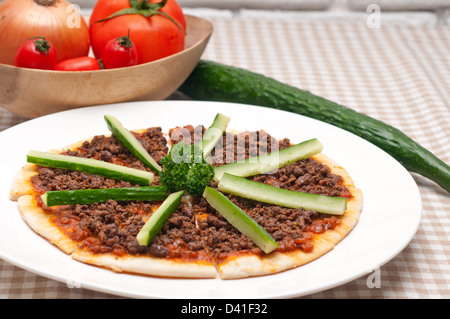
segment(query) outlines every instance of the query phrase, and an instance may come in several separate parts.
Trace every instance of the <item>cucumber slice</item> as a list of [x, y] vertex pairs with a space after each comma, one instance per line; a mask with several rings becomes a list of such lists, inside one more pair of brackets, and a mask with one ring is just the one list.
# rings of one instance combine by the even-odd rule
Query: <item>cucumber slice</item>
[[263, 251], [268, 254], [277, 248], [278, 244], [265, 229], [222, 194], [216, 190], [210, 187], [206, 187], [203, 195], [210, 205], [220, 213], [233, 226], [248, 237]]
[[132, 133], [125, 128], [123, 126], [114, 116], [109, 115], [105, 115], [104, 118], [107, 124], [109, 129], [120, 142], [134, 155], [138, 158], [148, 167], [153, 170], [157, 172], [161, 171], [162, 169], [159, 164], [155, 161], [138, 140], [136, 139]]
[[87, 204], [98, 202], [98, 203], [105, 202], [109, 200], [122, 201], [130, 201], [134, 200], [143, 201], [153, 201], [164, 200], [168, 195], [166, 186], [145, 186], [143, 187], [117, 188], [101, 189], [66, 190], [62, 191], [49, 191], [42, 195], [41, 198], [44, 204], [48, 207], [60, 205]]
[[295, 145], [291, 146], [279, 151], [255, 157], [247, 158], [247, 159], [216, 167], [214, 179], [216, 182], [220, 181], [224, 173], [227, 173], [238, 176], [247, 177], [269, 172], [297, 161], [301, 159], [308, 158], [322, 151], [323, 145], [316, 139], [311, 139]]
[[137, 235], [137, 240], [140, 245], [145, 246], [149, 245], [157, 234], [159, 233], [166, 222], [179, 205], [181, 201], [184, 191], [180, 191], [175, 193], [170, 194], [158, 209], [151, 215]]
[[230, 120], [230, 118], [220, 113], [218, 113], [210, 127], [208, 128], [203, 137], [201, 142], [201, 146], [203, 151], [203, 154], [205, 158], [209, 155], [218, 142], [223, 136], [223, 132], [225, 131], [228, 124]]
[[80, 171], [105, 177], [118, 180], [122, 180], [145, 186], [150, 186], [154, 179], [154, 174], [151, 172], [144, 171], [110, 163], [94, 159], [43, 152], [31, 150], [27, 155], [27, 162], [43, 166]]
[[336, 215], [340, 215], [344, 214], [347, 208], [347, 202], [345, 198], [341, 197], [333, 197], [287, 190], [282, 189], [269, 185], [248, 180], [247, 178], [232, 175], [225, 173], [220, 181], [218, 185], [219, 190], [239, 196], [257, 201], [281, 206], [291, 208], [302, 208], [312, 210], [321, 213]]

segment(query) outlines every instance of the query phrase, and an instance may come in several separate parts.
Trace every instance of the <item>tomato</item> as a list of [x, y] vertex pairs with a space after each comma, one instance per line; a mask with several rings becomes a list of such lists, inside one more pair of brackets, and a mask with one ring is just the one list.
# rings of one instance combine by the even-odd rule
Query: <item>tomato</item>
[[125, 67], [135, 65], [138, 63], [138, 55], [136, 47], [127, 35], [116, 39], [111, 39], [106, 45], [102, 52], [101, 59], [104, 68], [107, 69]]
[[59, 62], [54, 68], [54, 70], [61, 71], [81, 71], [100, 70], [101, 68], [100, 62], [95, 58], [87, 56], [83, 56], [85, 57], [81, 57], [69, 59]]
[[27, 40], [19, 47], [15, 55], [14, 64], [15, 66], [20, 67], [38, 69], [45, 69], [49, 70], [53, 69], [57, 62], [56, 52], [52, 44], [43, 37], [35, 37]]
[[[116, 39], [130, 31], [130, 38], [136, 47], [138, 52], [138, 64], [149, 62], [168, 56], [184, 50], [186, 23], [184, 14], [178, 3], [174, 0], [163, 0], [159, 2], [156, 0], [98, 0], [94, 8], [90, 18], [90, 36], [93, 53], [99, 59], [106, 44], [112, 39]], [[133, 12], [132, 14], [122, 14], [124, 9]], [[144, 12], [139, 10], [144, 10], [149, 16], [147, 17], [137, 12]], [[118, 15], [114, 17], [109, 17], [114, 14]]]

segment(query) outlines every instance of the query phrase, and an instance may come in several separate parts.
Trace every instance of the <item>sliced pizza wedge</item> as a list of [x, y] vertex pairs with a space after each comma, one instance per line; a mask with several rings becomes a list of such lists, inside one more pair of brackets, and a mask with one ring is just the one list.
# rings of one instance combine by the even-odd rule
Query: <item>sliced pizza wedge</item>
[[[197, 217], [200, 230], [208, 249], [211, 253], [222, 279], [229, 279], [265, 275], [271, 274], [297, 267], [314, 260], [328, 252], [351, 231], [357, 222], [362, 208], [362, 195], [360, 190], [355, 187], [347, 171], [322, 153], [315, 156], [303, 159], [285, 166], [274, 172], [248, 177], [249, 180], [273, 186], [291, 191], [303, 192], [333, 197], [340, 197], [346, 201], [346, 211], [341, 215], [330, 215], [306, 209], [285, 207], [263, 203], [224, 192], [231, 201], [267, 231], [278, 244], [278, 248], [269, 254], [265, 253], [252, 241], [228, 222], [225, 218], [202, 198], [197, 198], [193, 205]], [[237, 153], [246, 154], [251, 154], [248, 148], [251, 143], [239, 145], [235, 142], [234, 155], [229, 158], [236, 158]], [[289, 145], [288, 140], [284, 139], [280, 148], [285, 148]], [[211, 187], [217, 187], [216, 183], [212, 183]], [[263, 134], [250, 134], [257, 137]]]
[[[122, 225], [123, 236], [126, 236], [125, 240], [116, 244], [118, 251], [101, 251], [112, 244], [107, 241], [114, 241], [121, 234], [107, 238], [106, 242], [102, 241], [103, 235], [84, 242], [79, 248], [73, 252], [72, 257], [76, 260], [97, 266], [107, 268], [117, 272], [121, 272], [166, 277], [195, 278], [213, 278], [218, 275], [209, 255], [204, 248], [202, 239], [197, 229], [195, 218], [185, 198], [168, 220], [160, 232], [148, 247], [139, 245], [136, 240], [137, 235], [144, 223], [152, 214], [139, 219], [133, 227], [127, 222]], [[108, 213], [115, 209], [109, 208]], [[107, 228], [109, 224], [103, 226]], [[116, 231], [120, 233], [120, 228]]]
[[[43, 166], [27, 163], [16, 175], [11, 189], [10, 198], [18, 202], [18, 207], [24, 219], [33, 230], [76, 260], [89, 264], [110, 269], [114, 271], [166, 277], [203, 278], [213, 278], [218, 275], [209, 255], [205, 250], [196, 225], [195, 217], [190, 211], [190, 205], [185, 199], [171, 216], [161, 231], [149, 246], [140, 246], [136, 239], [137, 234], [149, 217], [158, 209], [163, 201], [118, 201], [110, 200], [85, 204], [62, 205], [47, 207], [40, 196], [50, 191], [102, 189], [113, 188], [121, 189], [126, 188], [139, 187], [139, 185], [83, 172]], [[52, 153], [95, 159], [144, 171], [149, 170], [112, 135], [101, 135], [63, 147], [62, 151], [53, 150]], [[168, 148], [166, 140], [160, 128], [150, 128], [145, 130], [133, 131], [134, 135], [149, 153], [158, 161], [167, 153]], [[152, 185], [159, 185], [158, 175], [156, 173]]]

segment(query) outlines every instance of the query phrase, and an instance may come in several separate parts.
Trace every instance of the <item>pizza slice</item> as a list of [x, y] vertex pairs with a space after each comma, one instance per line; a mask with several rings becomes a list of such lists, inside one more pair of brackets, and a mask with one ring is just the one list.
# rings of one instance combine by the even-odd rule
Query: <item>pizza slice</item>
[[[127, 200], [121, 201], [109, 200], [99, 203], [47, 206], [43, 202], [41, 196], [49, 191], [64, 191], [139, 187], [140, 185], [74, 170], [49, 167], [28, 163], [17, 174], [11, 189], [11, 199], [18, 201], [19, 209], [24, 219], [33, 230], [76, 260], [116, 271], [158, 276], [207, 278], [216, 277], [216, 270], [204, 248], [189, 204], [184, 198], [158, 235], [149, 246], [142, 246], [137, 243], [136, 236], [148, 218], [156, 211], [163, 201], [134, 201]], [[145, 165], [125, 148], [113, 135], [107, 136], [102, 135], [70, 145], [59, 152], [55, 150], [51, 152], [72, 156], [95, 159], [144, 171], [150, 171]], [[158, 162], [167, 154], [168, 148], [166, 138], [159, 127], [132, 132], [152, 157]], [[154, 174], [152, 186], [160, 185], [158, 174]]]
[[[96, 237], [93, 241], [85, 242], [71, 256], [76, 260], [90, 264], [111, 269], [118, 272], [125, 272], [163, 277], [198, 278], [216, 278], [216, 271], [209, 255], [204, 248], [202, 239], [197, 229], [194, 216], [187, 201], [183, 199], [178, 208], [174, 211], [161, 231], [148, 247], [137, 244], [136, 237], [148, 218], [139, 218], [136, 227], [130, 225], [128, 229], [124, 227], [122, 231], [126, 237], [125, 242], [118, 244], [120, 251], [116, 252], [107, 251], [107, 252], [98, 251], [95, 247], [104, 248], [105, 242], [99, 242], [102, 236]], [[115, 210], [108, 210], [108, 213], [115, 213]], [[108, 240], [114, 240], [114, 237]]]
[[[323, 154], [316, 155], [285, 166], [269, 174], [261, 174], [247, 178], [252, 181], [292, 191], [304, 192], [328, 196], [345, 198], [347, 210], [341, 215], [331, 215], [301, 208], [291, 208], [253, 200], [224, 192], [230, 201], [254, 220], [277, 242], [278, 246], [273, 252], [265, 253], [251, 240], [228, 221], [202, 197], [197, 197], [193, 206], [197, 216], [201, 233], [217, 267], [221, 278], [227, 279], [266, 275], [297, 267], [316, 259], [329, 251], [350, 232], [357, 222], [362, 206], [362, 196], [360, 190], [354, 187], [353, 181], [345, 170]], [[228, 157], [237, 160], [238, 154], [245, 154], [245, 158], [249, 158], [252, 152], [249, 148], [258, 143], [265, 145], [275, 145], [271, 141], [262, 143], [262, 139], [272, 139], [266, 132], [244, 132], [240, 135], [251, 135], [246, 139], [236, 137], [228, 140], [234, 141], [232, 147], [228, 146], [228, 152], [232, 149], [233, 155]], [[279, 142], [278, 148], [283, 149], [291, 145], [287, 138]], [[268, 149], [258, 148], [260, 153], [254, 153], [255, 156], [264, 154]], [[210, 185], [217, 190], [217, 182]], [[246, 140], [246, 143], [238, 144], [239, 140]]]

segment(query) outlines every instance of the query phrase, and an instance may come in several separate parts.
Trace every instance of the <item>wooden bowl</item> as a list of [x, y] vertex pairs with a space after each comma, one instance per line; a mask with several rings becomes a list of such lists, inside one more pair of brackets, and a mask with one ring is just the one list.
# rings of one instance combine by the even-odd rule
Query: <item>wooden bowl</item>
[[104, 70], [72, 72], [54, 71], [20, 68], [8, 65], [0, 64], [0, 106], [18, 115], [28, 118], [33, 118], [52, 113], [85, 106], [144, 100], [161, 100], [166, 98], [178, 89], [192, 71], [199, 60], [205, 49], [213, 30], [212, 24], [207, 20], [197, 17], [186, 15], [187, 29], [185, 47], [183, 51], [162, 59], [140, 65], [124, 68]]

